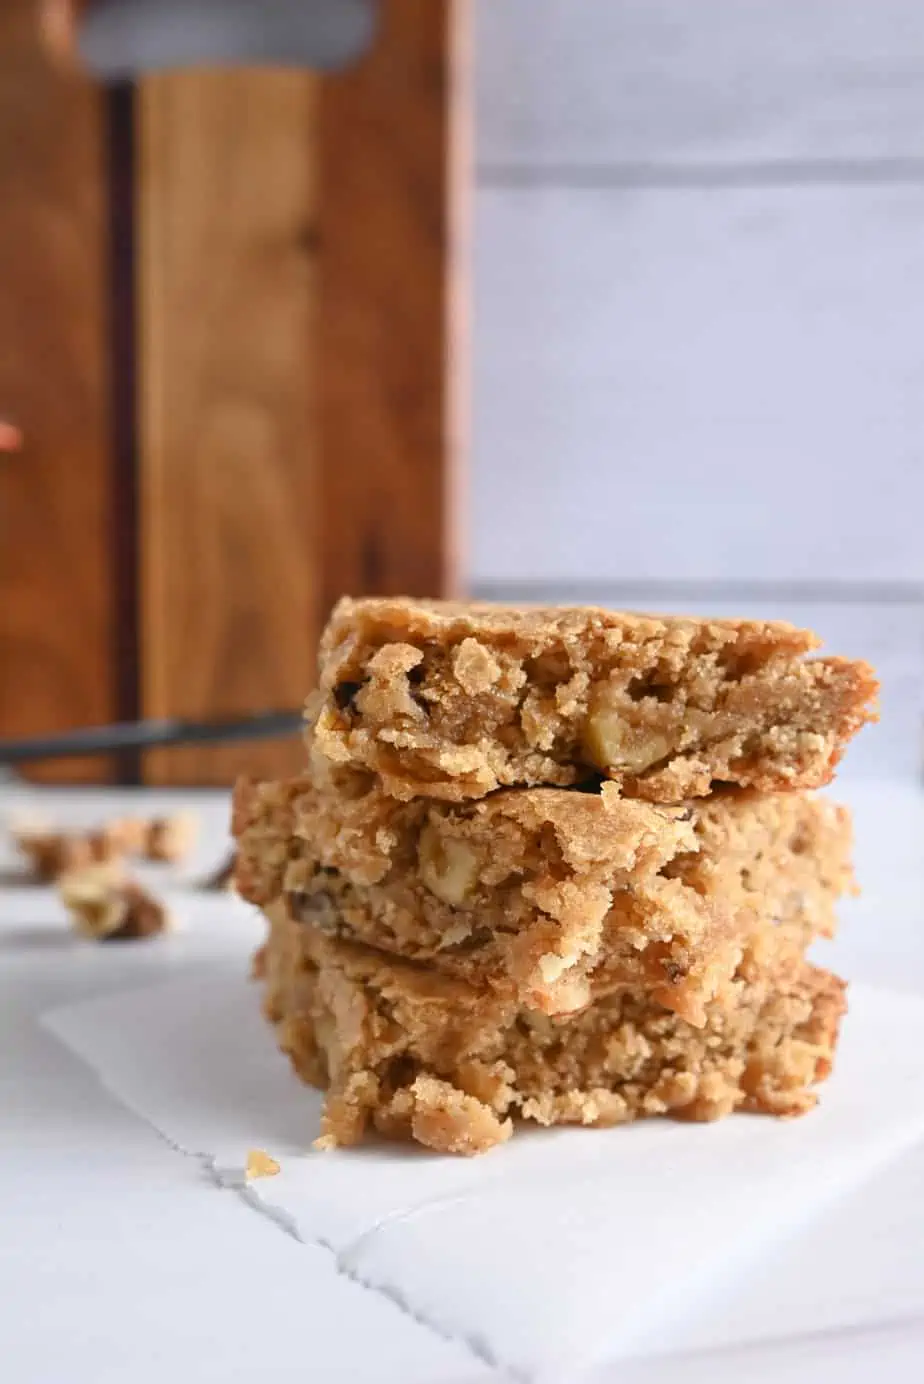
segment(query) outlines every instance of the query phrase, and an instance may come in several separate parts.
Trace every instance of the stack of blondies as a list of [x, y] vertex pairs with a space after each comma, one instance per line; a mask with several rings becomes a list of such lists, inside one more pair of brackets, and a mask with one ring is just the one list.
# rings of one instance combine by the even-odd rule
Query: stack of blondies
[[541, 609], [394, 599], [342, 600], [330, 619], [320, 647], [320, 690], [308, 705], [308, 767], [296, 780], [238, 784], [234, 807], [238, 892], [265, 909], [270, 933], [257, 958], [267, 1013], [299, 1076], [327, 1090], [321, 1147], [355, 1144], [369, 1128], [448, 1152], [478, 1153], [509, 1137], [515, 1120], [607, 1126], [658, 1113], [705, 1121], [739, 1109], [792, 1116], [814, 1105], [813, 1086], [830, 1072], [844, 1000], [844, 982], [805, 958], [809, 944], [834, 932], [836, 900], [853, 886], [848, 812], [811, 791], [828, 782], [848, 740], [871, 717], [877, 682], [866, 663], [810, 656], [816, 637], [783, 623], [642, 616], [585, 608]]

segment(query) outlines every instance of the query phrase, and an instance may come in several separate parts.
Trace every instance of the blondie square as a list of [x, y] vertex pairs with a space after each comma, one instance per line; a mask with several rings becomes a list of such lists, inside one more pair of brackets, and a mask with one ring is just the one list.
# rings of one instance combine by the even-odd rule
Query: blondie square
[[296, 780], [236, 786], [233, 825], [238, 847], [236, 883], [241, 895], [262, 907], [283, 899], [291, 916], [327, 934], [375, 946], [551, 1015], [575, 1011], [615, 986], [632, 986], [695, 1025], [705, 1024], [708, 1001], [725, 993], [739, 965], [763, 966], [785, 955], [800, 956], [813, 937], [833, 932], [835, 900], [852, 886], [850, 821], [845, 809], [809, 793], [768, 796], [735, 789], [679, 808], [622, 799], [613, 783], [588, 792], [560, 789], [503, 790], [482, 801], [454, 804], [420, 798], [404, 803], [388, 796], [370, 774], [316, 769]]
[[585, 608], [528, 608], [415, 600], [343, 598], [336, 606], [321, 641], [321, 692], [308, 704], [314, 744], [331, 762], [375, 771], [390, 794], [407, 799], [422, 795], [454, 801], [480, 797], [502, 786], [570, 785], [602, 773], [626, 795], [666, 804], [706, 795], [718, 784], [729, 783], [770, 791], [815, 788], [829, 781], [849, 739], [872, 716], [877, 683], [869, 665], [837, 657], [805, 657], [819, 644], [815, 635], [783, 623], [648, 616]]
[[303, 1079], [328, 1091], [319, 1147], [357, 1144], [371, 1125], [386, 1137], [411, 1138], [442, 1153], [477, 1154], [510, 1137], [513, 1117], [544, 1124], [611, 1125], [661, 1113], [692, 1120], [713, 1120], [738, 1109], [788, 1116], [804, 1113], [815, 1103], [814, 1085], [830, 1073], [844, 1001], [844, 985], [837, 977], [801, 961], [736, 979], [733, 1003], [709, 1006], [705, 1027], [697, 1029], [649, 998], [621, 988], [573, 1015], [553, 1017], [522, 1009], [494, 993], [360, 945], [345, 942], [298, 921], [279, 903], [269, 908], [270, 934], [262, 955], [266, 1014], [277, 1026], [278, 1041]]

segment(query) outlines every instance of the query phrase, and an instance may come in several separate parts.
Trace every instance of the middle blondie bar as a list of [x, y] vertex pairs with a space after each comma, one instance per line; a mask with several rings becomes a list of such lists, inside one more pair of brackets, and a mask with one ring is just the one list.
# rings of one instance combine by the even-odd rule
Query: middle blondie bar
[[238, 841], [237, 887], [244, 897], [265, 908], [283, 900], [289, 915], [326, 933], [405, 957], [550, 1015], [575, 1012], [612, 987], [633, 988], [697, 1026], [704, 1022], [705, 1006], [728, 985], [744, 956], [766, 964], [782, 955], [799, 956], [814, 936], [833, 932], [835, 900], [852, 886], [849, 815], [815, 794], [764, 795], [736, 789], [678, 808], [621, 798], [613, 784], [588, 792], [547, 788], [500, 791], [478, 802], [452, 804], [421, 798], [402, 803], [385, 794], [374, 776], [351, 770], [333, 771], [317, 765], [300, 779], [259, 784], [242, 781], [235, 791], [234, 831]]

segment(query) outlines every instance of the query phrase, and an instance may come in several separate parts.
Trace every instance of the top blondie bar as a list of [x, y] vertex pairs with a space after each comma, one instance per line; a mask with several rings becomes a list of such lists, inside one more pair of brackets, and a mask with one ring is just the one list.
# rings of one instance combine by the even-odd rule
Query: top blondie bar
[[659, 803], [680, 803], [726, 782], [768, 791], [808, 789], [828, 783], [849, 739], [873, 716], [877, 682], [869, 664], [838, 657], [805, 657], [820, 644], [816, 635], [781, 622], [654, 616], [575, 607], [545, 608], [391, 598], [341, 599], [331, 615], [320, 645], [320, 691], [308, 704], [313, 750], [333, 762], [373, 770], [388, 793], [405, 800], [419, 795], [454, 801], [480, 797], [502, 786], [576, 784], [598, 775], [616, 782], [623, 794]]

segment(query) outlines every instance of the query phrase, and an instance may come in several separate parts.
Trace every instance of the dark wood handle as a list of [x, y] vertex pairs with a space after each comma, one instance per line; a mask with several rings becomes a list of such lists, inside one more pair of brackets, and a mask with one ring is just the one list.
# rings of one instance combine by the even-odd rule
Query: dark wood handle
[[175, 718], [163, 718], [84, 728], [58, 734], [0, 741], [0, 765], [11, 765], [135, 749], [198, 744], [222, 744], [291, 737], [299, 734], [305, 725], [301, 709], [288, 710], [261, 712], [233, 719], [200, 721]]

